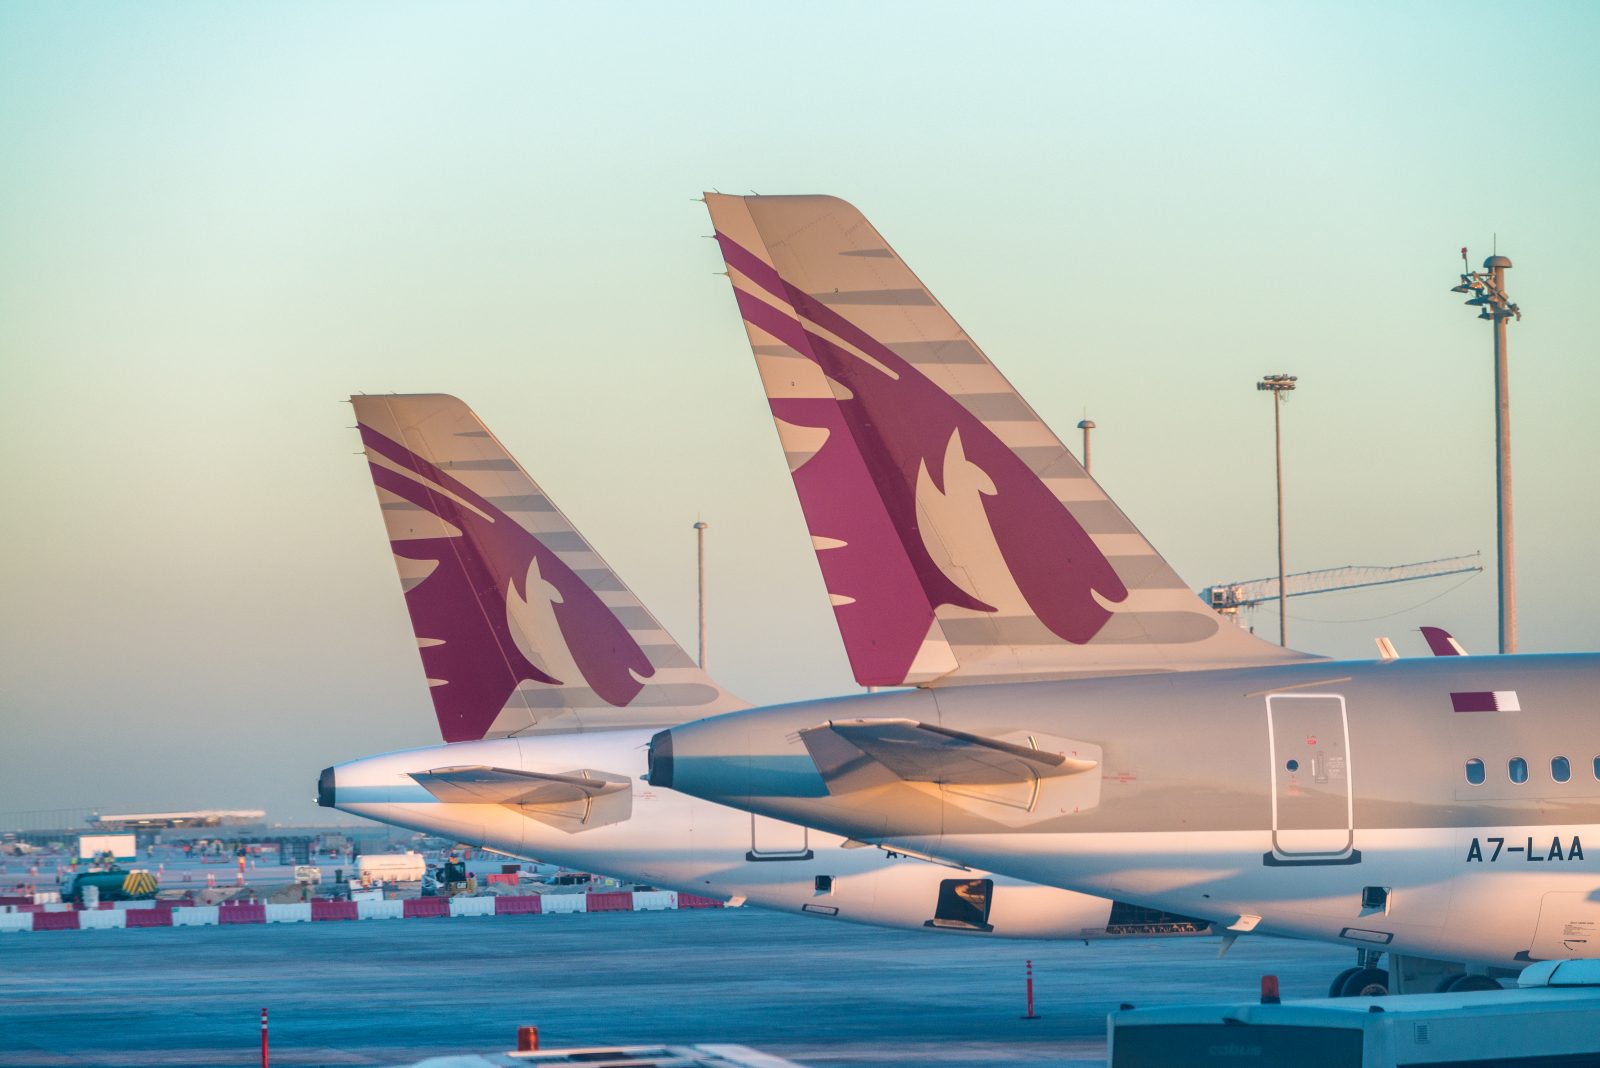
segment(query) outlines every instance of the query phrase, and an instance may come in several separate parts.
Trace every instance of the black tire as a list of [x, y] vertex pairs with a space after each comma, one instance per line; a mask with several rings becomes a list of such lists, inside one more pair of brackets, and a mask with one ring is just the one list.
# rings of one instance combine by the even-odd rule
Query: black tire
[[1369, 997], [1388, 996], [1390, 975], [1385, 969], [1371, 968], [1360, 968], [1346, 979], [1339, 996], [1344, 997]]
[[1339, 973], [1333, 978], [1327, 997], [1334, 998], [1345, 996], [1343, 990], [1346, 982], [1357, 973], [1363, 970], [1360, 966], [1353, 966]]
[[1499, 982], [1487, 976], [1478, 974], [1461, 974], [1448, 977], [1439, 984], [1437, 993], [1458, 993], [1502, 990], [1503, 988]]

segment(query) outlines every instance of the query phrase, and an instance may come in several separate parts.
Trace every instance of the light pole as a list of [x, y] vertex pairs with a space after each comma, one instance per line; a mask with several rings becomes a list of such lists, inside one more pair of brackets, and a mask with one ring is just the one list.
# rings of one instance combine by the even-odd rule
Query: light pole
[[693, 526], [697, 539], [698, 605], [698, 661], [700, 669], [704, 671], [706, 667], [707, 650], [706, 599], [705, 568], [705, 534], [708, 524], [698, 519]]
[[1464, 303], [1481, 308], [1478, 318], [1492, 321], [1494, 331], [1499, 612], [1499, 646], [1501, 654], [1516, 653], [1517, 646], [1508, 374], [1506, 329], [1508, 319], [1521, 319], [1520, 308], [1508, 298], [1504, 286], [1504, 272], [1513, 265], [1509, 258], [1496, 254], [1485, 260], [1483, 272], [1468, 271], [1467, 249], [1462, 247], [1463, 272], [1453, 292], [1473, 295]]
[[1082, 432], [1083, 437], [1082, 458], [1082, 463], [1086, 473], [1091, 473], [1091, 451], [1090, 444], [1091, 431], [1096, 428], [1096, 424], [1091, 420], [1085, 418], [1076, 425]]
[[1281, 445], [1281, 409], [1286, 394], [1296, 388], [1297, 376], [1285, 374], [1266, 375], [1256, 384], [1258, 391], [1270, 392], [1273, 396], [1276, 467], [1277, 508], [1278, 593], [1280, 616], [1280, 645], [1287, 647], [1286, 630], [1286, 597], [1283, 508], [1283, 475]]

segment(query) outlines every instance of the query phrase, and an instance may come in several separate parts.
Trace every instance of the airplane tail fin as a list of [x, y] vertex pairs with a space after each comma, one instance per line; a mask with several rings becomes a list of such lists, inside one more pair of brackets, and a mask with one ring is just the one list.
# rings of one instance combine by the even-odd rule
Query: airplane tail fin
[[453, 396], [426, 394], [351, 397], [443, 738], [452, 741], [546, 732], [665, 726], [746, 706], [703, 673], [468, 407]]
[[857, 209], [826, 196], [732, 196], [707, 193], [705, 198], [856, 678], [862, 685], [942, 684], [1238, 666], [1302, 658], [1224, 622], [1197, 598]]

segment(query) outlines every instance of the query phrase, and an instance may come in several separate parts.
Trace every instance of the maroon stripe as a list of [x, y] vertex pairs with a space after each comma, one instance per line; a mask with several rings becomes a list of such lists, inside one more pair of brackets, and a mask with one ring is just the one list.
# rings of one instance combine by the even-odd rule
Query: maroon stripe
[[497, 510], [479, 495], [444, 471], [401, 444], [390, 439], [364, 424], [358, 424], [362, 443], [392, 462], [432, 481], [447, 490], [459, 496], [474, 507], [493, 515]]
[[[717, 237], [727, 263], [775, 296], [792, 305], [802, 317], [840, 337], [902, 376], [913, 369], [887, 346], [836, 311], [819, 302], [781, 277], [776, 270], [723, 234], [718, 233]], [[740, 307], [747, 321], [754, 321], [749, 313], [753, 304], [768, 309], [757, 324], [804, 353], [809, 346], [798, 345], [784, 332], [774, 332], [766, 325], [771, 313], [771, 307], [758, 299], [747, 302], [741, 300]], [[784, 316], [792, 330], [798, 325]], [[799, 326], [803, 337], [805, 328]]]
[[[1091, 594], [1113, 602], [1126, 600], [1127, 589], [1077, 520], [1018, 455], [947, 392], [865, 330], [768, 270], [755, 281], [790, 304], [802, 319], [800, 326], [756, 296], [740, 293], [739, 307], [747, 322], [769, 332], [818, 364], [827, 375], [852, 390], [850, 399], [837, 402], [909, 558], [920, 577], [930, 606], [948, 604], [990, 612], [995, 611], [949, 579], [921, 542], [915, 499], [915, 474], [925, 466], [935, 490], [945, 491], [942, 457], [958, 432], [966, 458], [997, 484], [997, 492], [983, 497], [984, 508], [1007, 566], [1033, 612], [1057, 636], [1076, 645], [1090, 641], [1112, 616]], [[731, 267], [756, 269], [756, 257], [724, 236], [719, 239]], [[844, 345], [866, 355], [883, 370], [867, 369]], [[835, 344], [822, 333], [831, 333], [844, 344]]]
[[1451, 692], [1452, 707], [1455, 712], [1491, 712], [1498, 711], [1493, 691], [1475, 691], [1473, 692]]
[[716, 236], [727, 264], [737, 270], [774, 295], [787, 299], [785, 282], [774, 268], [721, 232], [717, 232]]

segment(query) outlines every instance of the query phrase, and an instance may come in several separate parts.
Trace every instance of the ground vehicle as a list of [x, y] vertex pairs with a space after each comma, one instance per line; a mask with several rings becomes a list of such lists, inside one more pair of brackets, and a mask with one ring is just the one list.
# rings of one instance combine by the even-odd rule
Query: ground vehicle
[[158, 883], [151, 872], [139, 869], [127, 870], [115, 865], [108, 868], [78, 873], [61, 890], [62, 900], [82, 905], [86, 888], [94, 888], [99, 901], [149, 900], [155, 898]]
[[404, 853], [390, 854], [364, 854], [357, 859], [358, 880], [365, 886], [380, 883], [422, 881], [426, 867], [423, 855], [409, 851]]
[[1112, 1068], [1169, 1068], [1294, 1062], [1306, 1068], [1386, 1068], [1397, 1065], [1426, 1065], [1595, 1064], [1600, 1032], [1594, 1013], [1600, 1002], [1600, 960], [1546, 961], [1527, 968], [1519, 978], [1518, 989], [1411, 995], [1379, 999], [1363, 998], [1318, 999], [1292, 1003], [1206, 1005], [1122, 1010], [1109, 1017], [1109, 1062]]

